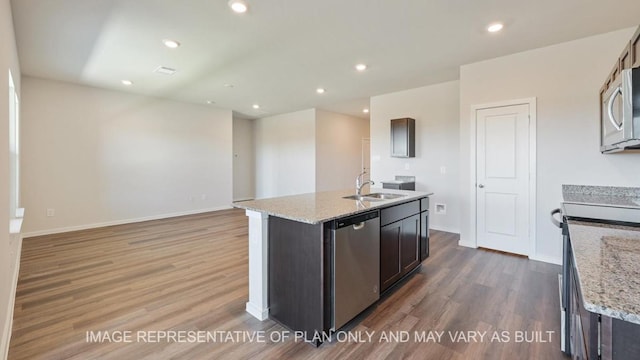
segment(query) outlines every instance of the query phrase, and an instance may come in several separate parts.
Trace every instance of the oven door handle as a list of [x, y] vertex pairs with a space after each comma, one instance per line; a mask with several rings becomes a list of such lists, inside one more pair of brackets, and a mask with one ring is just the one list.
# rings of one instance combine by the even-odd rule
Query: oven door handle
[[562, 216], [562, 210], [559, 208], [555, 208], [557, 209], [552, 210], [550, 214], [551, 216], [551, 222], [556, 226], [559, 228], [562, 228], [562, 222], [557, 220], [555, 217], [556, 214], [561, 214]]

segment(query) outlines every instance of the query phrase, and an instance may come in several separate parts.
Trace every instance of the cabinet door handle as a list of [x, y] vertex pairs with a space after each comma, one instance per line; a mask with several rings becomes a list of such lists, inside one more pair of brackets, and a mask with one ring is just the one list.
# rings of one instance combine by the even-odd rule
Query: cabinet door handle
[[484, 184], [478, 184], [478, 187], [482, 189], [483, 188], [485, 187]]

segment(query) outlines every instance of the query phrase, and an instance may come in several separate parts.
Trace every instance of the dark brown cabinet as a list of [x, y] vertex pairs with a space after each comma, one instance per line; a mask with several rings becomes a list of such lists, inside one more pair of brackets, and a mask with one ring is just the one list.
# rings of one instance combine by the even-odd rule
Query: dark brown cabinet
[[380, 290], [384, 291], [413, 270], [420, 264], [421, 234], [421, 224], [420, 201], [413, 202], [404, 204], [381, 210], [381, 225], [380, 242], [381, 246], [380, 253]]
[[307, 339], [319, 345], [317, 340], [312, 339], [314, 333], [320, 333], [329, 329], [331, 324], [330, 310], [326, 305], [330, 298], [330, 284], [324, 279], [330, 279], [331, 247], [330, 228], [328, 223], [320, 224], [307, 224], [270, 215], [269, 220], [268, 272], [269, 318], [278, 322], [295, 331], [304, 331]]
[[601, 95], [601, 103], [602, 101], [602, 95], [618, 78], [623, 70], [636, 67], [640, 67], [640, 27], [638, 27], [637, 31], [632, 37], [630, 41], [623, 50], [609, 74], [600, 91]]
[[415, 157], [415, 120], [411, 118], [403, 118], [399, 119], [391, 119], [391, 137], [390, 141], [391, 147], [391, 157], [395, 157], [408, 158]]
[[420, 262], [419, 256], [420, 236], [420, 216], [417, 214], [402, 221], [402, 233], [400, 249], [400, 255], [402, 271], [402, 275], [405, 275], [415, 268]]
[[421, 200], [420, 227], [421, 225], [420, 234], [420, 262], [424, 261], [429, 255], [429, 229], [428, 222], [429, 224], [428, 198], [426, 198]]
[[381, 256], [380, 267], [380, 277], [381, 275], [380, 288], [382, 292], [394, 283], [401, 278], [402, 271], [400, 261], [400, 245], [402, 241], [402, 221], [398, 221], [398, 222], [381, 227], [380, 243], [381, 247], [380, 256]]
[[631, 68], [632, 66], [631, 45], [631, 41], [625, 48], [619, 58], [620, 65], [620, 69], [622, 70]]
[[420, 218], [418, 214], [410, 217], [382, 227], [380, 240], [381, 244], [381, 257], [380, 268], [381, 280], [380, 289], [384, 291], [405, 275], [412, 271], [420, 262], [419, 258]]
[[631, 42], [630, 43], [630, 53], [631, 57], [632, 67], [640, 67], [640, 26], [632, 38]]

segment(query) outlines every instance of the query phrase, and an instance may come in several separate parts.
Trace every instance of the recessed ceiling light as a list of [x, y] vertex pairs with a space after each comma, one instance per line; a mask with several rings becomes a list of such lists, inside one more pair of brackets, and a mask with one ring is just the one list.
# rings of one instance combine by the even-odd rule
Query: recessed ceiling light
[[319, 94], [323, 94], [327, 91], [323, 88], [317, 88], [316, 91]]
[[357, 64], [355, 67], [356, 70], [361, 72], [366, 70], [367, 69], [367, 65], [365, 64]]
[[133, 84], [133, 82], [129, 80], [121, 80], [121, 83], [124, 85], [129, 86]]
[[234, 12], [239, 13], [245, 13], [248, 9], [248, 7], [246, 3], [242, 0], [230, 0], [228, 4]]
[[235, 86], [232, 84], [226, 83], [228, 84], [224, 84], [224, 87], [228, 88], [232, 88]]
[[210, 105], [215, 104], [215, 102], [211, 100], [207, 100], [206, 103]]
[[492, 23], [494, 24], [491, 24], [487, 27], [487, 31], [493, 33], [497, 32], [503, 29], [504, 25], [501, 23]]
[[164, 39], [163, 42], [166, 47], [173, 49], [178, 48], [180, 45], [180, 43], [174, 40], [168, 39]]
[[369, 109], [367, 108], [363, 109], [362, 112], [366, 114], [367, 113], [369, 113]]
[[253, 104], [253, 109], [259, 109], [260, 107], [260, 105], [258, 104]]

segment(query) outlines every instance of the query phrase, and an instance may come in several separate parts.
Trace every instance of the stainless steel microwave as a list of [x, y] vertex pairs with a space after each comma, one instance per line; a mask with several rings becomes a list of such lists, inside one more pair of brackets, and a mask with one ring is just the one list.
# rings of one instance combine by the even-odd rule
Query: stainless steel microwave
[[602, 98], [601, 111], [601, 142], [600, 151], [603, 153], [610, 153], [634, 149], [640, 149], [640, 68], [624, 69], [618, 78], [605, 93]]

